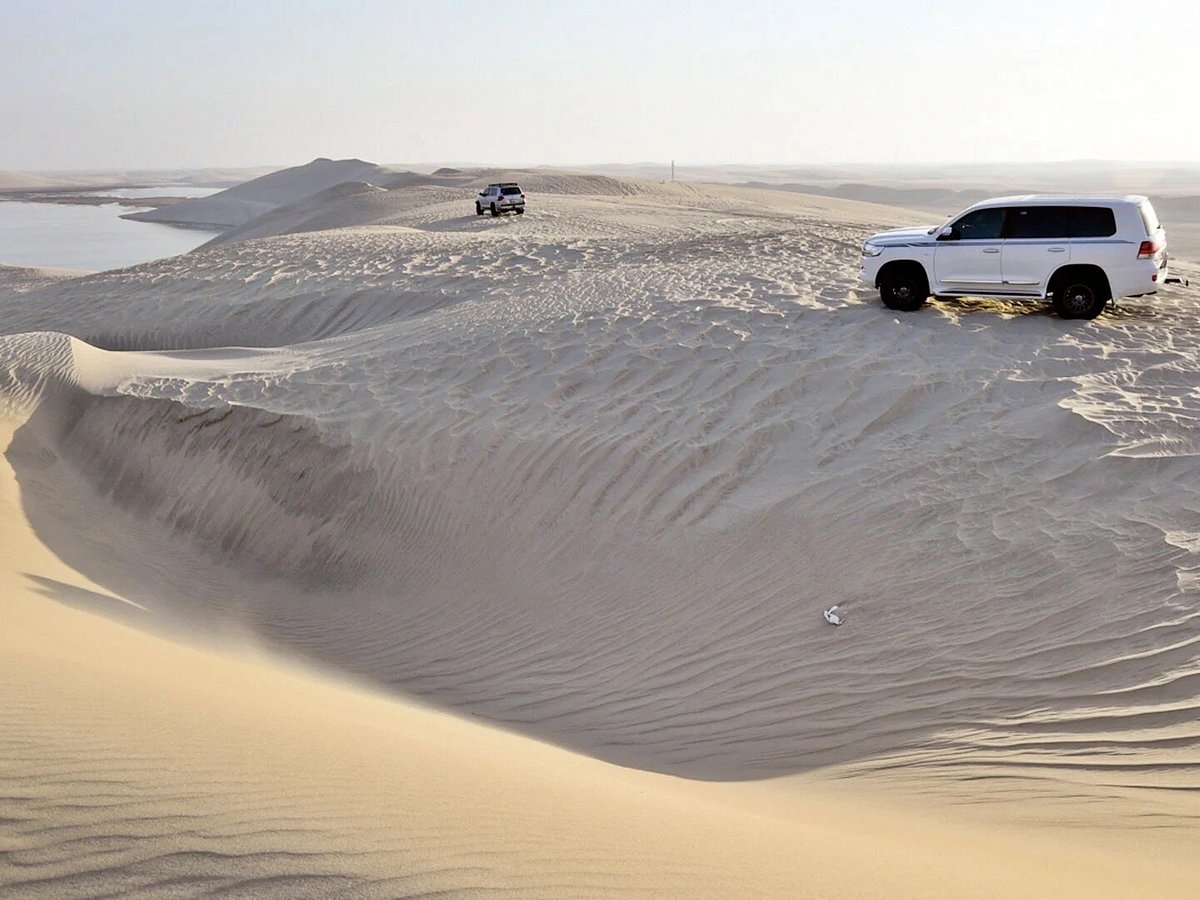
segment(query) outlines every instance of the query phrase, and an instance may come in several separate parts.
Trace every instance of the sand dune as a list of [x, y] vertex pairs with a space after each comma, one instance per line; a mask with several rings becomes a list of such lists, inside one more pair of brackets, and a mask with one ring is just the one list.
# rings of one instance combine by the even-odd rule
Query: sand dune
[[676, 184], [623, 180], [594, 175], [546, 172], [506, 172], [486, 171], [445, 178], [406, 175], [390, 182], [386, 191], [364, 184], [345, 184], [328, 195], [317, 195], [271, 211], [243, 225], [223, 232], [209, 243], [208, 247], [247, 239], [355, 226], [390, 226], [487, 234], [489, 225], [462, 218], [463, 209], [471, 212], [474, 194], [490, 181], [519, 178], [523, 188], [536, 198], [537, 208], [549, 213], [532, 226], [524, 225], [522, 232], [540, 240], [556, 241], [605, 233], [618, 237], [652, 234], [662, 225], [661, 209], [665, 203], [680, 221], [667, 228], [675, 236], [680, 228], [704, 234], [705, 223], [684, 221], [685, 217], [706, 216], [723, 210], [727, 215], [744, 216], [748, 202], [759, 218], [766, 219], [792, 216], [798, 209], [811, 216], [833, 211], [840, 222], [864, 222], [893, 219], [904, 214], [894, 207], [811, 196], [788, 199], [772, 192], [713, 185]]
[[[788, 193], [553, 175], [522, 218], [475, 218], [468, 191], [446, 184], [344, 185], [274, 211], [226, 241], [178, 258], [82, 278], [0, 269], [0, 372], [9, 422], [6, 545], [21, 548], [5, 566], [3, 818], [21, 842], [0, 880], [27, 893], [254, 891], [292, 896], [514, 893], [518, 896], [1045, 896], [1192, 896], [1200, 888], [1194, 784], [1200, 765], [1195, 623], [1200, 514], [1195, 498], [1198, 341], [1194, 298], [1180, 289], [1123, 305], [1092, 323], [1065, 323], [1030, 305], [964, 300], [897, 317], [855, 285], [856, 249], [863, 233], [910, 218], [904, 211]], [[819, 613], [839, 601], [848, 624], [832, 629]]]
[[378, 178], [387, 171], [378, 166], [358, 159], [340, 160], [318, 158], [307, 164], [269, 173], [206, 197], [185, 200], [166, 207], [127, 214], [126, 219], [205, 227], [226, 228], [242, 224], [274, 208], [317, 193], [345, 182]]
[[[6, 897], [191, 896], [319, 897], [502, 896], [538, 897], [929, 896], [997, 897], [1061, 882], [1063, 896], [1106, 896], [1132, 872], [1078, 845], [1017, 843], [1003, 829], [977, 829], [966, 843], [950, 823], [817, 786], [764, 799], [726, 786], [682, 782], [604, 764], [391, 698], [382, 698], [282, 664], [227, 636], [219, 653], [156, 639], [100, 617], [114, 605], [147, 614], [61, 564], [22, 526], [15, 483], [8, 474], [0, 484], [4, 547], [22, 554], [22, 574], [4, 573], [5, 627], [0, 635], [0, 698], [4, 704], [0, 813], [6, 836], [0, 878]], [[1184, 894], [1188, 880], [1135, 864], [1140, 886]]]

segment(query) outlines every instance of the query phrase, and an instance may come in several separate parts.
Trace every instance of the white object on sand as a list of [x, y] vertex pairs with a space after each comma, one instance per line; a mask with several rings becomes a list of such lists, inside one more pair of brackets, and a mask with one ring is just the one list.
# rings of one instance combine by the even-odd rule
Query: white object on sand
[[843, 624], [843, 620], [837, 613], [838, 605], [834, 605], [824, 611], [823, 615], [826, 621], [834, 625], [839, 625]]

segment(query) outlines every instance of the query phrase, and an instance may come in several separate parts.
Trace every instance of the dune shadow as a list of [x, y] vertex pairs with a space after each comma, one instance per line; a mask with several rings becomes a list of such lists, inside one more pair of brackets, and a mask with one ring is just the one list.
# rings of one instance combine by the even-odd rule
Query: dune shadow
[[[936, 298], [929, 301], [927, 306], [942, 312], [964, 315], [979, 315], [988, 314], [1021, 318], [1058, 318], [1050, 302], [1033, 299], [1010, 299], [975, 297], [958, 297], [954, 298]], [[1146, 320], [1156, 318], [1158, 314], [1151, 306], [1110, 303], [1096, 321], [1102, 324], [1107, 320]]]
[[[777, 610], [772, 646], [790, 661], [783, 680], [796, 695], [785, 714], [762, 702], [756, 677], [714, 686], [710, 678], [747, 665], [741, 640], [718, 640], [691, 625], [700, 605], [732, 626], [741, 617], [724, 592], [705, 592], [711, 570], [689, 571], [692, 557], [655, 561], [681, 596], [702, 599], [607, 620], [601, 607], [615, 596], [640, 597], [638, 567], [623, 559], [616, 574], [600, 565], [569, 607], [560, 600], [568, 581], [530, 583], [516, 578], [500, 559], [479, 571], [450, 564], [457, 549], [443, 550], [435, 520], [421, 515], [404, 522], [378, 498], [400, 488], [291, 428], [262, 428], [261, 415], [244, 410], [181, 420], [180, 410], [128, 397], [85, 397], [69, 406], [70, 429], [64, 430], [61, 404], [45, 403], [16, 431], [6, 454], [20, 489], [22, 511], [35, 535], [67, 565], [96, 585], [94, 590], [24, 571], [35, 593], [62, 606], [182, 643], [251, 636], [258, 646], [337, 672], [392, 696], [414, 699], [615, 764], [704, 780], [737, 781], [799, 772], [892, 746], [893, 733], [866, 728], [847, 749], [842, 727], [781, 725], [825, 704], [805, 686], [845, 651], [825, 621], [789, 604]], [[157, 466], [172, 462], [164, 441], [180, 440], [173, 451], [194, 468], [210, 453], [215, 472], [276, 453], [254, 476], [303, 514], [317, 508], [326, 522], [354, 508], [356, 522], [339, 526], [326, 558], [306, 552], [276, 559], [255, 551], [256, 541], [288, 555], [290, 548], [271, 534], [289, 527], [276, 506], [266, 534], [246, 525], [245, 508], [232, 503], [233, 518], [216, 528], [196, 519], [207, 498], [145, 463], [113, 489], [118, 454], [107, 464], [98, 449], [115, 434], [153, 453]], [[350, 579], [361, 568], [349, 555], [373, 539], [382, 549], [367, 562], [407, 551], [407, 569], [423, 579], [417, 592]], [[713, 671], [682, 692], [672, 684], [677, 668]], [[166, 521], [152, 499], [172, 495], [183, 519]], [[589, 628], [595, 648], [581, 655], [572, 641]], [[679, 635], [667, 648], [657, 643], [664, 630]], [[396, 509], [438, 511], [415, 501]], [[334, 577], [344, 563], [348, 577]], [[661, 628], [646, 626], [661, 615]]]
[[1049, 303], [1037, 300], [1007, 299], [980, 297], [958, 297], [956, 298], [935, 298], [928, 301], [928, 307], [941, 311], [964, 315], [977, 314], [988, 314], [1021, 317], [1053, 317], [1053, 311]]
[[146, 627], [149, 610], [140, 604], [124, 598], [91, 590], [73, 585], [51, 578], [22, 571], [23, 576], [33, 584], [33, 593], [52, 600], [70, 608], [103, 617], [140, 628]]

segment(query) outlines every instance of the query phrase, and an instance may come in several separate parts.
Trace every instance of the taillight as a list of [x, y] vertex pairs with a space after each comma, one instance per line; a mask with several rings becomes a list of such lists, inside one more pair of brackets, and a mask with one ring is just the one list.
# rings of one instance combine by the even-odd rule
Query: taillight
[[1161, 249], [1161, 245], [1152, 240], [1146, 240], [1141, 242], [1138, 253], [1137, 259], [1150, 259]]

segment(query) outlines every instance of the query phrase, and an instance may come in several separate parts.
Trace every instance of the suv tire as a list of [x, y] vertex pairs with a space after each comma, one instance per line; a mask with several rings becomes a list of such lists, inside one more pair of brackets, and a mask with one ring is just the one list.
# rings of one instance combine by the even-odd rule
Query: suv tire
[[1055, 312], [1063, 319], [1094, 319], [1103, 311], [1108, 301], [1102, 286], [1098, 284], [1097, 280], [1086, 275], [1064, 277], [1053, 292], [1052, 301]]
[[879, 288], [882, 301], [887, 308], [898, 311], [911, 312], [920, 308], [925, 302], [928, 296], [928, 285], [923, 274], [907, 267], [902, 269], [887, 271], [879, 278]]
[[520, 215], [524, 213], [524, 207], [517, 206], [514, 211], [518, 215]]
[[495, 203], [492, 203], [490, 207], [490, 212], [493, 217], [499, 216], [499, 211]]
[[476, 215], [480, 216], [483, 215], [483, 209], [480, 203], [477, 201], [475, 204]]

